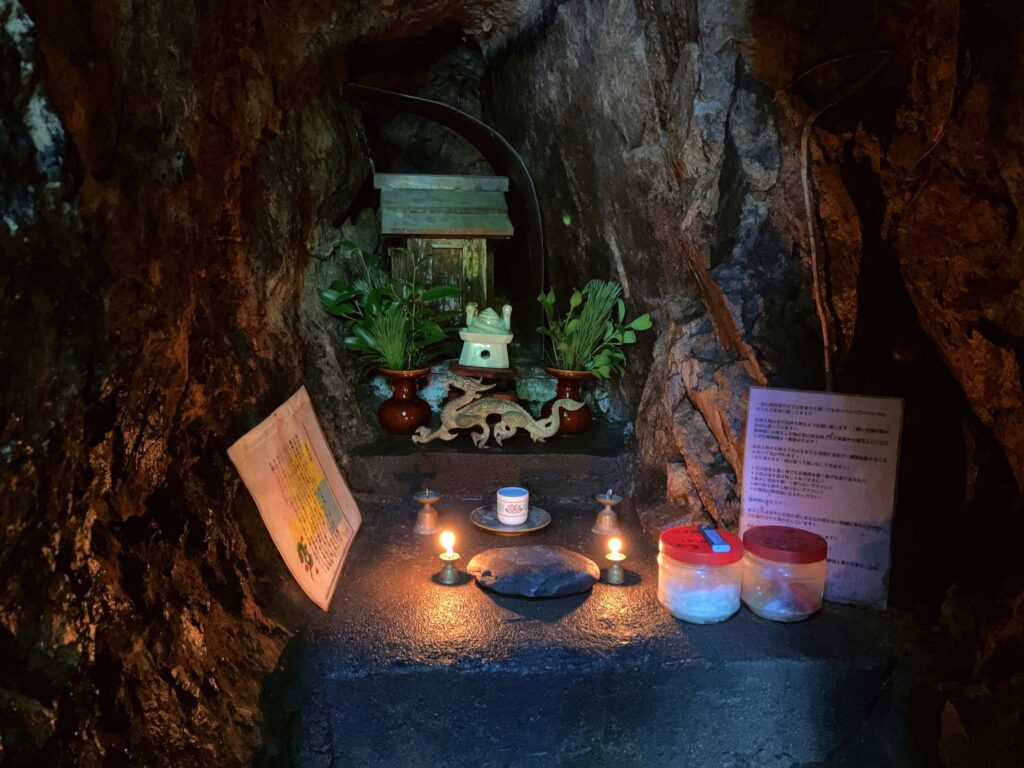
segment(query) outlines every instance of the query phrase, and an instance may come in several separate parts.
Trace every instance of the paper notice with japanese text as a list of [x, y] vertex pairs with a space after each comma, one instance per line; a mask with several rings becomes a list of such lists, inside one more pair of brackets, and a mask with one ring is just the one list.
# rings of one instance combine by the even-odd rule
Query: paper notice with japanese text
[[352, 541], [361, 524], [361, 516], [356, 503], [330, 452], [304, 386], [259, 425], [229, 448], [228, 453], [255, 501], [268, 531], [291, 573], [311, 600], [326, 612], [333, 596], [344, 561]]
[[897, 399], [753, 387], [750, 392], [743, 468], [741, 532], [756, 525], [785, 525], [814, 531], [828, 541], [828, 571], [825, 599], [883, 609], [887, 604], [890, 563], [890, 543], [902, 417], [902, 400]]

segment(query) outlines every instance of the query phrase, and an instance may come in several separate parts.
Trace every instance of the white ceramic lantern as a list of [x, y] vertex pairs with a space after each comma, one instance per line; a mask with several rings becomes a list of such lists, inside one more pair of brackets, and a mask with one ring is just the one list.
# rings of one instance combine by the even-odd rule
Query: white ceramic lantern
[[488, 308], [478, 313], [477, 303], [469, 303], [466, 307], [466, 327], [460, 330], [460, 337], [464, 343], [459, 361], [460, 365], [471, 367], [505, 369], [509, 367], [508, 344], [512, 341], [511, 318], [512, 307], [506, 304], [503, 308], [501, 317], [492, 309]]

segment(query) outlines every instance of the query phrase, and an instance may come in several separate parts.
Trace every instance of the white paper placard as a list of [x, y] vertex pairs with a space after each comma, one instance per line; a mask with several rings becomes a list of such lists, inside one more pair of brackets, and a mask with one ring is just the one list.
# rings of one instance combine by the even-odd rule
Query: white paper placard
[[825, 599], [885, 610], [888, 595], [891, 527], [896, 484], [902, 414], [902, 399], [752, 387], [750, 393], [744, 455], [740, 532], [757, 525], [784, 525], [811, 530], [826, 538], [829, 548]]
[[352, 541], [361, 524], [361, 516], [356, 503], [330, 452], [304, 386], [259, 425], [229, 447], [228, 454], [255, 501], [268, 531], [291, 573], [310, 599], [326, 612], [336, 588], [341, 569]]

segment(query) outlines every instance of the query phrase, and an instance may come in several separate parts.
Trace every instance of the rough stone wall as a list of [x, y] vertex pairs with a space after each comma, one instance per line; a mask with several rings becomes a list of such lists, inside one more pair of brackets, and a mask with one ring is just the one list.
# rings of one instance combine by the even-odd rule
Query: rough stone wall
[[[554, 5], [525, 32], [490, 51], [484, 114], [519, 147], [539, 179], [556, 289], [598, 275], [627, 283], [635, 309], [654, 313], [658, 331], [649, 348], [637, 350], [621, 388], [638, 409], [639, 494], [677, 502], [640, 505], [648, 532], [706, 514], [733, 526], [738, 514], [747, 390], [751, 384], [820, 388], [824, 383], [822, 339], [811, 290], [811, 258], [802, 180], [807, 178], [836, 390], [904, 396], [906, 411], [896, 523], [893, 595], [897, 604], [937, 610], [949, 584], [961, 584], [944, 599], [945, 622], [973, 663], [951, 675], [964, 682], [945, 712], [949, 765], [978, 763], [993, 731], [1013, 739], [1017, 706], [999, 726], [983, 714], [1020, 693], [1020, 637], [1019, 560], [1011, 549], [1022, 529], [1022, 289], [1024, 274], [1020, 231], [1022, 106], [1020, 78], [1024, 26], [1016, 3], [1001, 0], [912, 2], [659, 0], [581, 0]], [[964, 519], [986, 519], [999, 534], [994, 551], [965, 551], [959, 531]]]
[[309, 262], [330, 254], [332, 234], [368, 169], [358, 120], [331, 95], [329, 81], [296, 82], [263, 38], [254, 11], [181, 5], [50, 2], [0, 2], [3, 105], [2, 268], [0, 435], [3, 488], [0, 614], [0, 735], [5, 765], [242, 764], [260, 737], [259, 690], [288, 636], [288, 597], [275, 605], [279, 565], [259, 536], [245, 537], [259, 522], [224, 453], [229, 444], [303, 382], [322, 391], [321, 408], [345, 411], [346, 376], [334, 359], [332, 330], [318, 311]]
[[[311, 290], [339, 268], [334, 247], [352, 230], [343, 218], [368, 170], [361, 121], [335, 99], [348, 48], [407, 38], [450, 25], [477, 38], [486, 57], [482, 113], [521, 149], [539, 181], [556, 290], [597, 275], [622, 280], [635, 310], [654, 312], [659, 329], [634, 351], [621, 396], [639, 410], [640, 490], [668, 491], [677, 505], [652, 509], [652, 530], [692, 514], [736, 521], [746, 389], [751, 383], [820, 387], [820, 340], [812, 303], [801, 184], [803, 122], [825, 106], [810, 137], [810, 167], [839, 389], [907, 395], [907, 431], [895, 547], [915, 566], [900, 575], [910, 594], [934, 571], [961, 583], [945, 600], [943, 621], [965, 657], [943, 718], [947, 764], [976, 765], [999, 725], [991, 707], [1020, 715], [1020, 589], [978, 591], [1012, 575], [1022, 516], [1021, 257], [1022, 17], [1011, 0], [804, 3], [797, 0], [505, 0], [356, 3], [291, 0], [191, 4], [0, 0], [0, 490], [0, 656], [0, 747], [10, 764], [243, 764], [258, 738], [261, 676], [275, 663], [295, 612], [279, 564], [224, 454], [231, 441], [304, 382], [313, 390], [344, 464], [344, 436], [356, 428], [348, 376], [335, 358], [332, 328]], [[959, 524], [983, 518], [1001, 533], [988, 557], [964, 559]]]
[[340, 462], [360, 427], [350, 377], [335, 355], [336, 329], [319, 308], [314, 289], [346, 267], [336, 245], [363, 230], [344, 219], [370, 169], [360, 115], [338, 101], [347, 48], [452, 25], [482, 34], [513, 29], [541, 6], [532, 0], [339, 3], [322, 0], [180, 3], [50, 0], [0, 0], [0, 333], [0, 517], [5, 533], [0, 547], [0, 753], [5, 764], [153, 765], [244, 764], [260, 736], [259, 698], [263, 676], [273, 666], [304, 604], [287, 579], [225, 454], [230, 443], [305, 382], [313, 394]]
[[786, 214], [783, 150], [770, 90], [751, 74], [741, 40], [750, 33], [747, 9], [742, 3], [633, 1], [561, 3], [493, 56], [488, 79], [488, 110], [495, 125], [509, 133], [541, 181], [552, 280], [559, 295], [594, 275], [621, 281], [636, 311], [652, 311], [658, 335], [630, 357], [634, 371], [643, 371], [653, 343], [654, 360], [647, 374], [626, 375], [621, 383], [627, 400], [638, 405], [640, 485], [655, 495], [669, 494], [677, 506], [646, 506], [655, 530], [701, 512], [732, 526], [737, 521], [745, 395], [751, 383], [814, 387], [822, 381], [815, 360], [815, 323], [798, 229]]
[[[361, 83], [441, 102], [481, 119], [480, 87], [485, 64], [479, 46], [463, 43], [460, 35], [453, 39], [451, 34], [447, 34], [419, 56], [408, 56], [403, 50], [412, 44], [404, 41], [391, 45], [396, 55], [380, 55], [375, 44], [373, 61], [366, 61], [369, 55], [357, 49], [349, 55], [350, 62], [363, 62], [363, 67], [374, 67], [367, 77], [357, 78]], [[366, 114], [367, 129], [376, 171], [391, 172], [490, 175], [494, 170], [464, 137], [437, 123], [414, 114], [381, 112]]]
[[[653, 480], [663, 473], [665, 460], [681, 461], [689, 477], [673, 482], [683, 501], [731, 524], [736, 518], [736, 498], [720, 489], [740, 480], [745, 389], [752, 383], [815, 388], [824, 384], [820, 330], [811, 293], [809, 245], [801, 181], [805, 171], [810, 184], [816, 247], [826, 287], [825, 312], [837, 389], [895, 393], [900, 356], [938, 356], [962, 389], [973, 415], [995, 435], [1020, 482], [1020, 276], [1020, 236], [1015, 223], [1019, 188], [1019, 92], [996, 68], [1019, 60], [1015, 17], [1000, 3], [933, 2], [925, 13], [914, 4], [830, 2], [812, 10], [800, 3], [582, 1], [553, 5], [533, 26], [490, 53], [486, 102], [488, 118], [512, 137], [540, 179], [556, 289], [598, 274], [623, 281], [638, 310], [652, 310], [659, 320], [655, 360], [642, 391], [641, 462]], [[641, 397], [636, 375], [621, 383], [634, 403]], [[813, 118], [808, 154], [801, 147], [803, 127]], [[655, 425], [674, 423], [672, 440]]]

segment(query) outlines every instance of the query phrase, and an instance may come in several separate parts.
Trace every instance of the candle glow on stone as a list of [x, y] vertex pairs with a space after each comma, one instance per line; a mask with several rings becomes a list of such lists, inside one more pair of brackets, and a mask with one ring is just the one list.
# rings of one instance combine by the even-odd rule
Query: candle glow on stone
[[606, 555], [606, 559], [613, 561], [621, 561], [625, 559], [625, 555], [621, 553], [622, 541], [616, 537], [610, 539], [608, 543], [609, 549], [609, 554]]

